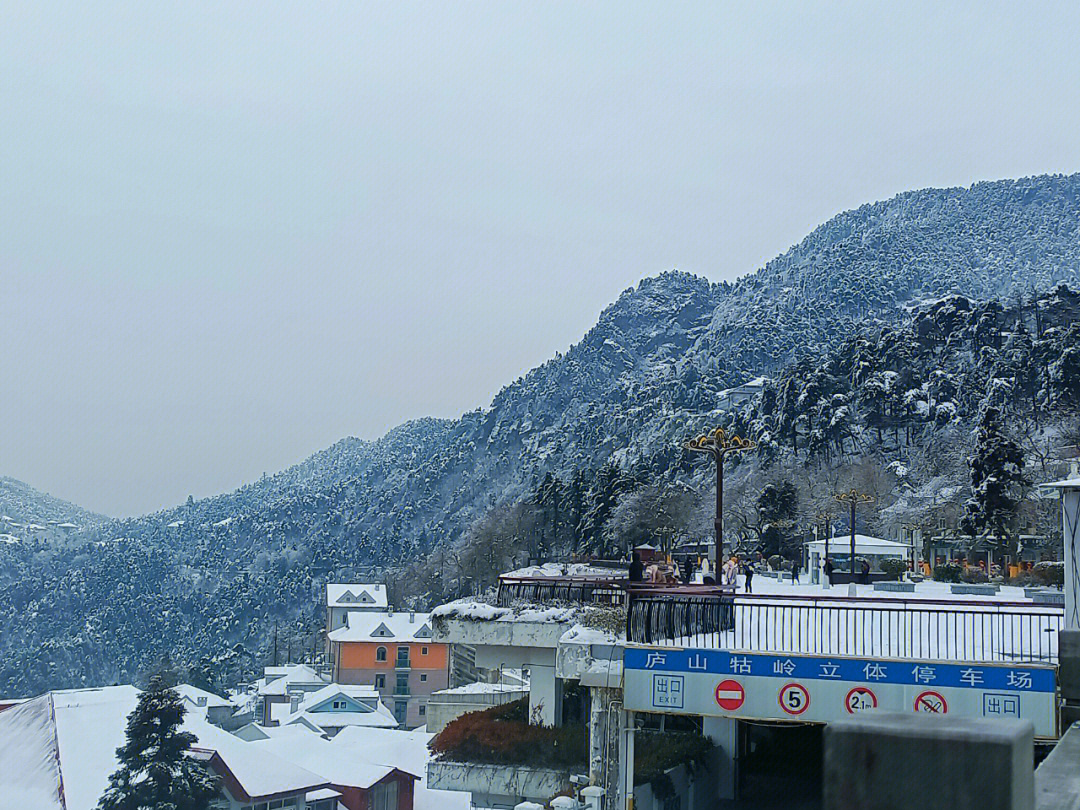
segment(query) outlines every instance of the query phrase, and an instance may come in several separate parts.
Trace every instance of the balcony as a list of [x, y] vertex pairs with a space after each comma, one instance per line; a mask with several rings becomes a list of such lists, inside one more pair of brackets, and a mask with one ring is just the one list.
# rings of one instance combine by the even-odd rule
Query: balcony
[[393, 696], [398, 697], [407, 697], [411, 696], [411, 691], [409, 686], [407, 685], [396, 684], [393, 690]]
[[411, 663], [409, 658], [402, 658], [400, 657], [395, 660], [395, 669], [411, 669]]

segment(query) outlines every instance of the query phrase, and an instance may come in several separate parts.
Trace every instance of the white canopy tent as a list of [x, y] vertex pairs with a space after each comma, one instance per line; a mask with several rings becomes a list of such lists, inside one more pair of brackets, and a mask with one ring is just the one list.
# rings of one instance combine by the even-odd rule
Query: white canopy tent
[[[805, 543], [804, 559], [812, 579], [816, 581], [826, 554], [826, 543], [828, 543], [828, 554], [838, 571], [847, 571], [850, 566], [850, 554], [851, 536], [849, 534]], [[911, 560], [912, 547], [906, 544], [856, 533], [855, 553], [857, 558], [866, 558], [871, 566], [871, 570], [880, 570], [880, 561], [889, 558]]]

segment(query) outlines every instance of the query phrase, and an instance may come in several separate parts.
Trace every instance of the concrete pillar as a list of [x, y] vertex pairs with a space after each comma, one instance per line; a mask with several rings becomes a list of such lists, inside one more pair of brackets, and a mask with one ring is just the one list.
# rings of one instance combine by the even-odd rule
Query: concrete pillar
[[1078, 566], [1080, 559], [1080, 486], [1066, 486], [1061, 488], [1063, 527], [1063, 547], [1065, 567], [1065, 630], [1080, 630], [1080, 572]]
[[621, 690], [601, 687], [590, 687], [589, 692], [589, 731], [588, 768], [590, 785], [603, 788], [602, 792], [614, 796], [618, 794], [619, 762], [619, 724]]
[[703, 721], [703, 735], [716, 746], [714, 765], [717, 783], [717, 792], [715, 798], [721, 800], [735, 800], [737, 796], [738, 764], [738, 721], [733, 718], [705, 717]]
[[540, 724], [547, 726], [556, 726], [562, 723], [562, 708], [563, 686], [562, 680], [555, 675], [554, 665], [540, 665], [532, 664], [530, 668], [530, 721], [538, 720]]
[[632, 810], [635, 772], [635, 743], [636, 725], [635, 712], [627, 711], [622, 713], [624, 718], [623, 731], [623, 745], [620, 753], [621, 787], [620, 794], [625, 810]]
[[970, 719], [873, 712], [831, 722], [825, 730], [823, 810], [898, 810], [905, 807], [921, 810], [1034, 810], [1033, 727], [1029, 721], [996, 719]]

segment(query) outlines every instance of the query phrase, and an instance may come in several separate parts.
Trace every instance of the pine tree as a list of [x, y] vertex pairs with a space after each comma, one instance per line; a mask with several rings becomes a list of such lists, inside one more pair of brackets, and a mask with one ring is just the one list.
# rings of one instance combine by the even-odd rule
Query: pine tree
[[1004, 434], [999, 411], [996, 407], [986, 407], [981, 417], [974, 454], [968, 459], [972, 494], [965, 504], [965, 513], [962, 523], [965, 530], [974, 537], [977, 533], [985, 531], [993, 533], [999, 542], [1009, 541], [1010, 553], [1014, 553], [1011, 530], [1021, 498], [1021, 488], [1028, 482], [1023, 474], [1024, 450]]
[[206, 810], [217, 793], [215, 781], [202, 765], [185, 754], [196, 739], [193, 734], [179, 730], [186, 710], [179, 695], [159, 676], [155, 676], [146, 690], [140, 693], [136, 708], [129, 717], [126, 731], [127, 743], [116, 751], [121, 765], [110, 778], [108, 786], [98, 805], [98, 810]]

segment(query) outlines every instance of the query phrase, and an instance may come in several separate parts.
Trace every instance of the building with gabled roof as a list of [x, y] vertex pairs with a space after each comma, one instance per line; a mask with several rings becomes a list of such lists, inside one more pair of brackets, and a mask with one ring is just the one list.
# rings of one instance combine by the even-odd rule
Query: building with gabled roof
[[321, 735], [331, 738], [344, 728], [352, 726], [366, 726], [386, 728], [395, 728], [400, 724], [382, 702], [380, 694], [373, 685], [350, 685], [333, 683], [299, 701], [295, 700], [284, 710], [276, 705], [274, 719], [279, 727], [300, 723], [318, 730]]
[[379, 752], [374, 750], [365, 751], [363, 756], [357, 756], [357, 750], [337, 745], [309, 733], [275, 735], [268, 739], [248, 744], [253, 748], [272, 752], [275, 756], [302, 767], [316, 770], [330, 782], [330, 787], [340, 795], [339, 803], [347, 810], [370, 810], [374, 808], [390, 810], [413, 810], [414, 786], [420, 776], [379, 760]]
[[[94, 810], [108, 785], [109, 777], [119, 767], [116, 750], [125, 743], [127, 719], [137, 704], [139, 691], [131, 685], [100, 688], [55, 691], [33, 698], [0, 714], [0, 799], [5, 807], [32, 808], [36, 810]], [[326, 778], [274, 755], [272, 751], [260, 751], [191, 712], [184, 719], [184, 730], [192, 732], [198, 739], [190, 752], [222, 779], [223, 800], [229, 808], [273, 801], [289, 801], [301, 807], [308, 793], [330, 788]]]
[[344, 626], [331, 630], [327, 633], [335, 683], [370, 685], [377, 690], [399, 725], [411, 728], [426, 724], [427, 699], [430, 694], [449, 685], [449, 646], [433, 641], [428, 613], [386, 611], [348, 611]]
[[328, 583], [326, 587], [327, 630], [331, 630], [345, 626], [345, 617], [349, 611], [368, 611], [383, 612], [389, 608], [386, 586], [380, 583]]

